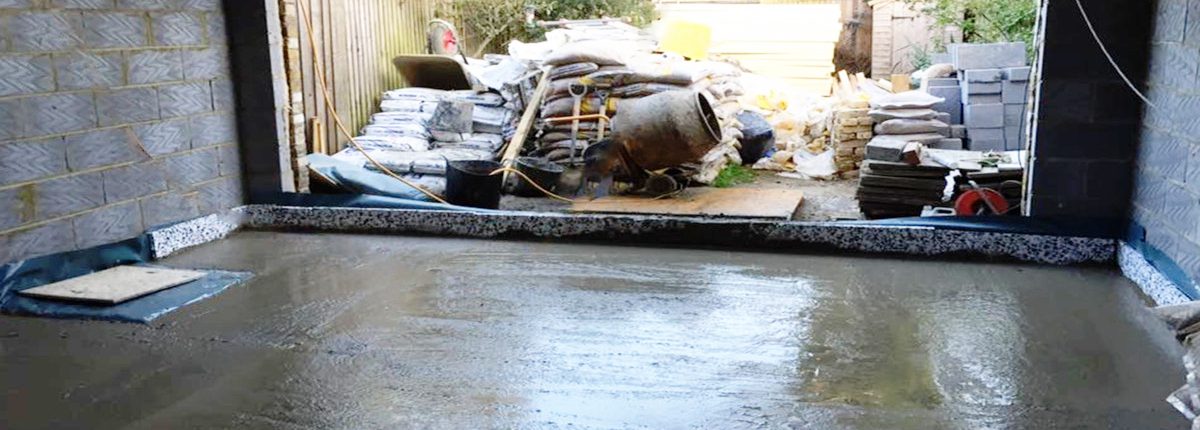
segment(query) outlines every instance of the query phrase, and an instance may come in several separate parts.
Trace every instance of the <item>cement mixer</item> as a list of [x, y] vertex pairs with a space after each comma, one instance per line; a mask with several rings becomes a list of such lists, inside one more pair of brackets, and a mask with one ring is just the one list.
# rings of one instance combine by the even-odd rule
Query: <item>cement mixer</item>
[[697, 91], [682, 90], [665, 92], [639, 99], [625, 101], [620, 104], [612, 121], [612, 139], [591, 146], [585, 155], [585, 174], [587, 181], [599, 183], [594, 195], [600, 197], [608, 194], [614, 181], [630, 183], [633, 190], [660, 196], [677, 188], [674, 180], [657, 172], [698, 161], [722, 141], [722, 132], [719, 122], [708, 100]]

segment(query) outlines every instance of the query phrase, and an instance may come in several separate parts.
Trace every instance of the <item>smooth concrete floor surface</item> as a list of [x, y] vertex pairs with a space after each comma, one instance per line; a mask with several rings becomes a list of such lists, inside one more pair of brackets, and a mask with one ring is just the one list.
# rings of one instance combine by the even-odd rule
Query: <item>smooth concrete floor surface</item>
[[919, 429], [1186, 428], [1188, 423], [1162, 400], [1184, 381], [1179, 349], [1168, 331], [1148, 314], [1133, 286], [1112, 270], [1001, 264], [427, 238], [243, 232], [165, 260], [171, 267], [249, 270], [258, 275], [250, 282], [168, 315], [149, 325], [0, 317], [0, 386], [4, 396], [2, 428], [171, 428], [360, 429], [379, 428], [714, 428]]

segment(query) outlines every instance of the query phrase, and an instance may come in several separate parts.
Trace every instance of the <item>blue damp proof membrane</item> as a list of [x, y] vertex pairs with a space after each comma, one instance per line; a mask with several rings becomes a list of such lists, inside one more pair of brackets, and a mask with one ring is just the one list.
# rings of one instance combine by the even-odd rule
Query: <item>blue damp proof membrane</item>
[[75, 319], [146, 323], [172, 311], [215, 295], [252, 277], [251, 273], [196, 269], [207, 273], [203, 278], [115, 305], [104, 305], [34, 298], [20, 295], [21, 291], [123, 265], [136, 265], [148, 267], [165, 267], [146, 264], [150, 259], [150, 240], [148, 234], [138, 238], [94, 248], [32, 259], [0, 266], [0, 313], [13, 315], [68, 319]]
[[1118, 238], [1124, 236], [1128, 224], [1124, 219], [1108, 218], [1064, 217], [985, 216], [949, 216], [947, 217], [917, 217], [864, 221], [843, 221], [834, 223], [840, 225], [888, 226], [907, 227], [925, 227], [954, 230], [984, 232], [1096, 238]]

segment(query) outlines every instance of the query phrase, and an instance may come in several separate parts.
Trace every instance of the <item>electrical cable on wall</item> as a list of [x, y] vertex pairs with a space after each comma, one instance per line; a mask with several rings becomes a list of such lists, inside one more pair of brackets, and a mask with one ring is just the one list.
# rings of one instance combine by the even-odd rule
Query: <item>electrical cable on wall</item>
[[1120, 67], [1110, 53], [1098, 34], [1089, 16], [1085, 10], [1081, 0], [1074, 0], [1084, 21], [1092, 36], [1109, 62], [1128, 87], [1145, 103], [1152, 108], [1157, 110], [1158, 106], [1153, 103], [1137, 88]]

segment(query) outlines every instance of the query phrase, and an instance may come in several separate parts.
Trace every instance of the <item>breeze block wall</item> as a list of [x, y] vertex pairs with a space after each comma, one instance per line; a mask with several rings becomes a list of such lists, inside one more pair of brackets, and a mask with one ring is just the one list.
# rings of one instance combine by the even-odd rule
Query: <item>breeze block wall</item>
[[242, 204], [243, 198], [230, 66], [221, 0], [0, 0], [0, 264], [42, 255], [87, 248], [135, 237], [149, 228], [214, 213]]
[[[1092, 36], [1074, 0], [1047, 0], [1038, 105], [1037, 128], [1031, 189], [1031, 215], [1042, 217], [1080, 217], [1122, 220], [1127, 218], [1142, 114], [1142, 103], [1128, 88], [1110, 64]], [[1153, 1], [1085, 0], [1083, 4], [1098, 33], [1115, 59], [1134, 82], [1143, 82], [1146, 78], [1148, 50], [1153, 12]]]
[[1149, 72], [1144, 82], [1146, 96], [1157, 108], [1147, 107], [1140, 126], [1140, 144], [1136, 159], [1131, 214], [1134, 230], [1130, 243], [1149, 245], [1148, 254], [1164, 256], [1171, 261], [1157, 261], [1163, 264], [1176, 264], [1178, 270], [1168, 270], [1190, 279], [1177, 279], [1194, 298], [1200, 298], [1200, 291], [1196, 287], [1196, 280], [1200, 280], [1200, 0], [1158, 0], [1154, 2], [1153, 35], [1150, 49]]

